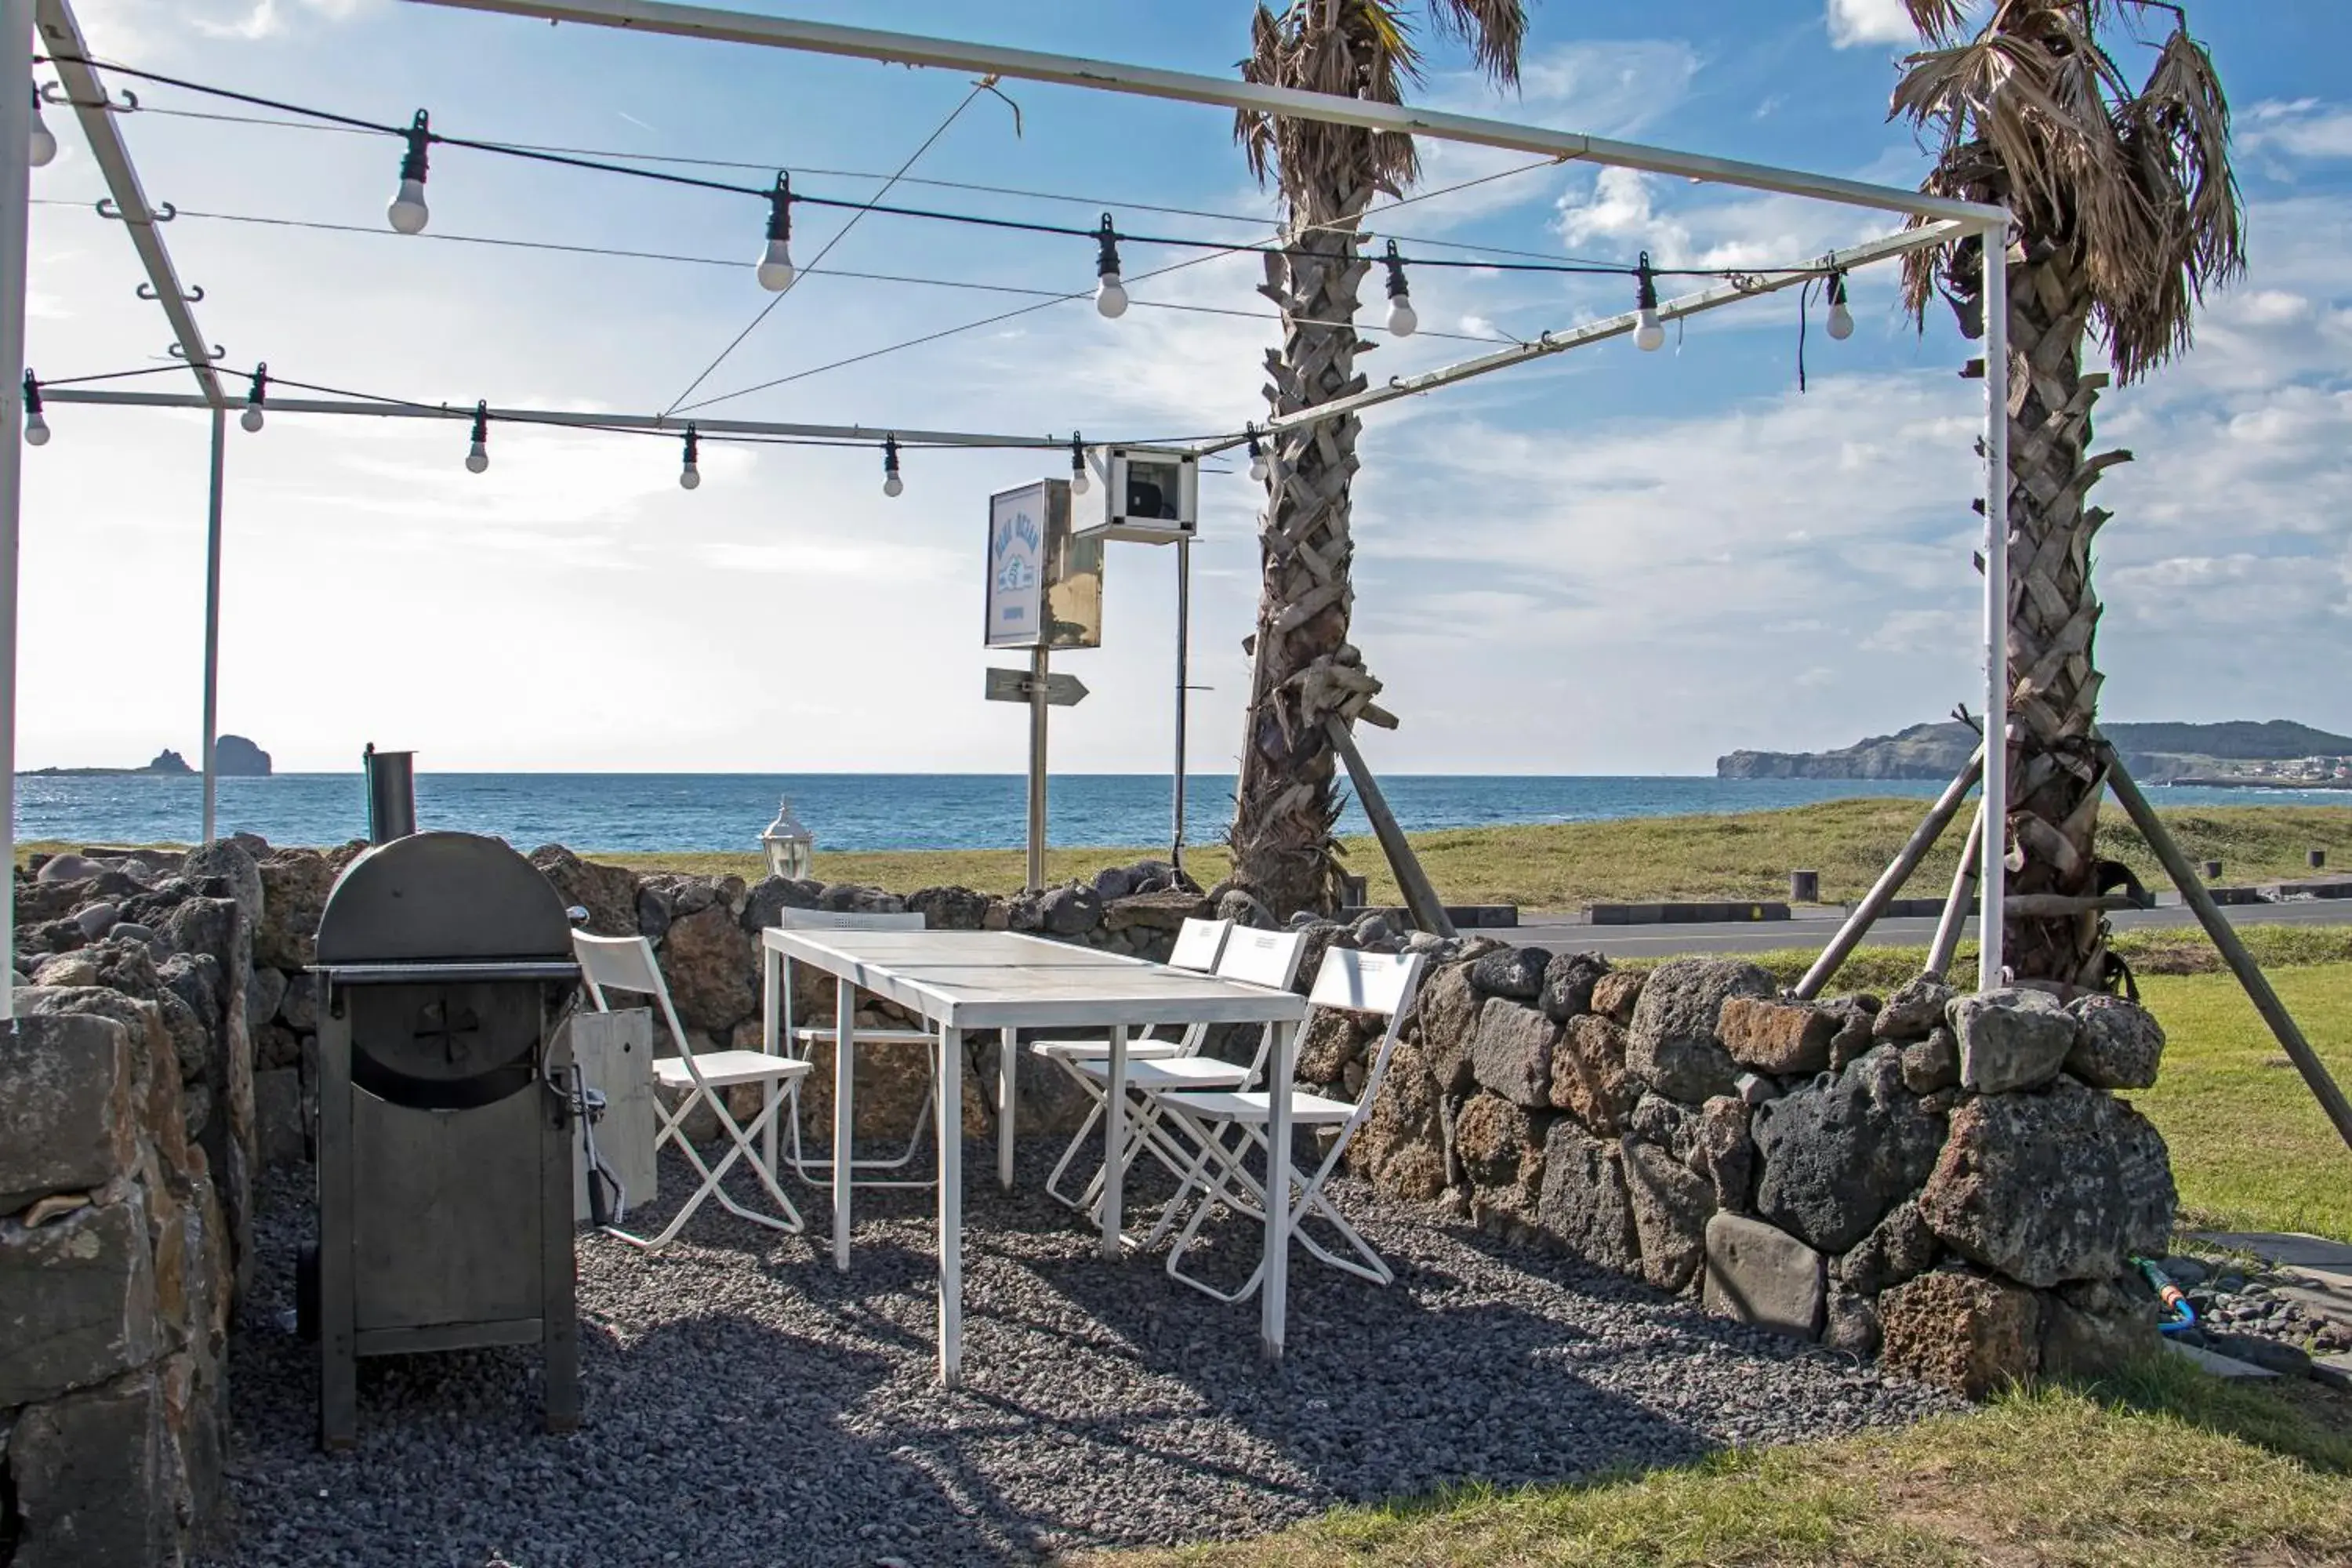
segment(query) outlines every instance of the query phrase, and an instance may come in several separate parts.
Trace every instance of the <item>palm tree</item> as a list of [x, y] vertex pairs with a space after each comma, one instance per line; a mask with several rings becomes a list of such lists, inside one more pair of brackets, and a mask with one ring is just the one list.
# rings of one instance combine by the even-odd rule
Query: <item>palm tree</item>
[[[1262, 588], [1232, 841], [1235, 879], [1279, 915], [1333, 905], [1337, 871], [1335, 761], [1325, 723], [1335, 715], [1353, 717], [1380, 688], [1348, 639], [1352, 597], [1349, 491], [1360, 422], [1349, 416], [1286, 429], [1268, 440], [1267, 502], [1261, 519]], [[1265, 292], [1283, 312], [1283, 345], [1267, 353], [1267, 400], [1276, 414], [1297, 413], [1364, 389], [1354, 359], [1368, 349], [1352, 326], [1367, 268], [1360, 221], [1376, 192], [1400, 193], [1418, 174], [1415, 150], [1409, 135], [1243, 111], [1235, 133], [1259, 182], [1278, 185], [1285, 205], [1284, 253], [1267, 257]], [[1262, 5], [1255, 14], [1252, 56], [1240, 66], [1244, 80], [1393, 103], [1421, 77], [1411, 8], [1394, 0], [1293, 0], [1278, 11]], [[1438, 35], [1461, 40], [1487, 79], [1515, 85], [1527, 18], [1521, 0], [1425, 0], [1425, 24]]]
[[[2094, 656], [2100, 605], [2092, 585], [2094, 537], [2111, 514], [2085, 502], [2090, 487], [2127, 452], [2091, 453], [2093, 408], [2112, 378], [2128, 385], [2188, 349], [2205, 289], [2242, 275], [2245, 235], [2229, 149], [2230, 110], [2209, 53], [2188, 33], [2183, 9], [2162, 0], [1996, 0], [1971, 34], [1963, 0], [1905, 0], [1926, 48], [1909, 58], [1889, 110], [1937, 138], [1938, 159], [1923, 192], [2009, 206], [2014, 220], [2008, 253], [2011, 415], [2008, 647], [2011, 670], [2010, 894], [2091, 900], [2112, 878], [2093, 853], [2104, 776], [2092, 744], [2101, 679]], [[2006, 920], [2008, 962], [2019, 978], [2102, 990], [2115, 984], [2102, 915], [2091, 910]], [[1919, 321], [1941, 291], [1971, 337], [1982, 333], [1981, 239], [1974, 237], [1906, 258], [1906, 302]], [[2149, 12], [2168, 13], [2170, 27], [2137, 87], [2118, 55]], [[2113, 374], [2084, 371], [2084, 342], [2095, 336]]]

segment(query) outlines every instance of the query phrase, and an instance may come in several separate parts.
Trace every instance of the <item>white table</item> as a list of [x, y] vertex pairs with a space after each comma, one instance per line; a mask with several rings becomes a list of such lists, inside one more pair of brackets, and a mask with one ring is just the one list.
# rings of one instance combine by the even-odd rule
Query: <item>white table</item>
[[[1297, 995], [1013, 932], [770, 929], [762, 932], [764, 1038], [779, 1050], [782, 1002], [791, 963], [806, 963], [836, 977], [834, 1156], [834, 1252], [836, 1268], [848, 1268], [852, 1159], [855, 992], [862, 989], [918, 1013], [937, 1029], [940, 1250], [940, 1363], [942, 1381], [953, 1387], [961, 1380], [961, 1164], [962, 1036], [969, 1030], [1000, 1031], [998, 1175], [1004, 1188], [1012, 1185], [1019, 1030], [1075, 1027], [1105, 1029], [1109, 1045], [1100, 1247], [1107, 1259], [1122, 1257], [1122, 1168], [1118, 1154], [1125, 1140], [1127, 1047], [1129, 1028], [1161, 1023], [1264, 1023], [1273, 1027], [1266, 1083], [1287, 1090], [1306, 1001]], [[1265, 1272], [1262, 1286], [1262, 1342], [1268, 1358], [1279, 1359], [1284, 1342], [1289, 1205], [1265, 1205]], [[1287, 1149], [1290, 1124], [1288, 1094], [1274, 1095], [1266, 1131], [1272, 1148]]]

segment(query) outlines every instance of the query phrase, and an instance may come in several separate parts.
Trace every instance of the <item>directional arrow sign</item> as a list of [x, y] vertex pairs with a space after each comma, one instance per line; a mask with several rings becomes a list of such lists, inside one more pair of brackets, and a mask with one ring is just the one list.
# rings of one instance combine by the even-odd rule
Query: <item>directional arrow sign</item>
[[[1032, 700], [1032, 678], [1027, 671], [991, 668], [986, 670], [985, 700], [1025, 703]], [[1074, 676], [1061, 672], [1051, 672], [1047, 678], [1045, 689], [1045, 701], [1050, 706], [1075, 706], [1088, 695], [1088, 689]]]

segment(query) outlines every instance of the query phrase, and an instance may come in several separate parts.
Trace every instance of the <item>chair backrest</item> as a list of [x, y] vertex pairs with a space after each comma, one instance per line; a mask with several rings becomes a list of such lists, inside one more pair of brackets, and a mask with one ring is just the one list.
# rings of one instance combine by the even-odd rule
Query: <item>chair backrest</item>
[[777, 928], [791, 930], [851, 930], [890, 931], [927, 929], [927, 918], [920, 910], [896, 912], [862, 912], [784, 909], [778, 910], [773, 922]]
[[598, 1012], [613, 1011], [605, 994], [606, 990], [647, 995], [656, 1001], [681, 1055], [690, 1057], [693, 1052], [676, 1012], [649, 941], [644, 937], [603, 937], [574, 930], [572, 942], [590, 995]]
[[1288, 989], [1294, 982], [1303, 955], [1306, 939], [1304, 931], [1273, 931], [1236, 927], [1228, 935], [1213, 973], [1220, 978], [1278, 989]]
[[1415, 994], [1427, 959], [1418, 952], [1391, 956], [1335, 947], [1326, 952], [1310, 996], [1310, 1007], [1337, 1007], [1384, 1016], [1387, 1023], [1353, 1111], [1328, 1156], [1335, 1162], [1360, 1125], [1367, 1119], [1388, 1068], [1407, 1012]]
[[1170, 966], [1202, 973], [1213, 971], [1234, 925], [1231, 921], [1202, 920], [1187, 917], [1183, 921], [1168, 963]]

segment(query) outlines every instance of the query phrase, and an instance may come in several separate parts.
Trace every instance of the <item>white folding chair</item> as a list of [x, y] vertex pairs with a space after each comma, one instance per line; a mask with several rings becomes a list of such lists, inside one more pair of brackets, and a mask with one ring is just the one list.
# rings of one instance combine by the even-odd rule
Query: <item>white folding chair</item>
[[[1185, 1089], [1153, 1094], [1154, 1106], [1193, 1144], [1194, 1152], [1169, 1215], [1193, 1193], [1200, 1194], [1193, 1213], [1171, 1249], [1167, 1267], [1171, 1276], [1224, 1302], [1240, 1301], [1263, 1282], [1264, 1258], [1241, 1287], [1230, 1294], [1183, 1270], [1181, 1264], [1210, 1212], [1218, 1206], [1262, 1218], [1278, 1181], [1295, 1236], [1316, 1257], [1339, 1268], [1385, 1286], [1393, 1277], [1387, 1265], [1323, 1194], [1325, 1184], [1373, 1105], [1425, 962], [1419, 952], [1391, 956], [1335, 948], [1327, 953], [1309, 998], [1311, 1007], [1333, 1007], [1386, 1016], [1387, 1024], [1359, 1099], [1352, 1104], [1279, 1085], [1275, 1090], [1289, 1092], [1293, 1128], [1339, 1126], [1339, 1131], [1311, 1174], [1301, 1174], [1290, 1161], [1290, 1150], [1271, 1148], [1265, 1131], [1271, 1110], [1269, 1090]], [[1318, 1216], [1335, 1229], [1353, 1258], [1342, 1257], [1320, 1244], [1303, 1226], [1307, 1216]], [[1246, 1163], [1253, 1152], [1262, 1152], [1266, 1174], [1263, 1184], [1250, 1174]]]
[[[777, 911], [776, 926], [793, 930], [918, 931], [926, 929], [926, 917], [920, 912], [850, 912], [787, 909]], [[896, 1157], [851, 1160], [851, 1184], [869, 1188], [929, 1187], [928, 1180], [862, 1178], [863, 1171], [903, 1171], [919, 1154], [936, 1097], [936, 1062], [927, 1054], [925, 1070], [935, 1091], [925, 1094], [905, 1150]], [[836, 1029], [831, 1025], [794, 1026], [792, 988], [787, 976], [782, 999], [783, 1053], [809, 1064], [815, 1046], [835, 1042]], [[798, 1178], [814, 1185], [829, 1185], [834, 1163], [830, 1158], [811, 1158], [804, 1151], [797, 1091], [787, 1113], [790, 1150], [787, 1158]], [[937, 1037], [927, 1028], [895, 1028], [853, 1025], [852, 1045], [922, 1043], [929, 1050]]]
[[[1087, 1146], [1104, 1113], [1104, 1092], [1100, 1085], [1108, 1071], [1089, 1074], [1082, 1064], [1108, 1056], [1109, 1041], [1100, 1036], [1083, 1038], [1030, 1040], [1025, 1047], [1032, 1055], [1057, 1065], [1090, 1098], [1090, 1111], [1046, 1179], [1045, 1192], [1066, 1206], [1082, 1209], [1091, 1204], [1091, 1195], [1073, 1198], [1059, 1192], [1058, 1185], [1069, 1166]], [[1214, 971], [1234, 928], [1231, 921], [1187, 918], [1182, 922], [1167, 965], [1198, 973]], [[1195, 1023], [1174, 1039], [1145, 1033], [1130, 1037], [1127, 1049], [1129, 1066], [1143, 1061], [1194, 1057], [1203, 1042], [1208, 1026]]]
[[[1155, 1095], [1180, 1089], [1242, 1089], [1255, 1085], [1261, 1076], [1271, 1038], [1270, 1027], [1262, 1029], [1254, 1059], [1245, 1066], [1198, 1054], [1204, 1027], [1192, 1037], [1192, 1050], [1164, 1058], [1130, 1059], [1125, 1078], [1131, 1103], [1118, 1167], [1124, 1173], [1139, 1152], [1150, 1149], [1179, 1181], [1181, 1193], [1190, 1157], [1190, 1152], [1170, 1142], [1160, 1128]], [[1302, 931], [1241, 929], [1230, 932], [1213, 971], [1218, 978], [1286, 992], [1293, 984], [1307, 942]], [[1068, 1064], [1096, 1099], [1097, 1117], [1108, 1089], [1109, 1071], [1106, 1043], [1094, 1056]], [[1106, 1180], [1100, 1169], [1073, 1206], [1093, 1215]], [[1153, 1246], [1167, 1231], [1173, 1211], [1166, 1211], [1141, 1245]], [[1072, 1152], [1087, 1141], [1083, 1131]]]
[[[809, 1064], [761, 1051], [736, 1049], [695, 1051], [678, 1017], [649, 942], [643, 937], [602, 937], [573, 931], [574, 949], [590, 996], [598, 1011], [611, 1012], [607, 990], [646, 995], [655, 1000], [679, 1054], [653, 1061], [656, 1083], [677, 1094], [675, 1106], [664, 1111], [654, 1146], [656, 1154], [665, 1142], [676, 1141], [702, 1182], [656, 1237], [644, 1237], [610, 1226], [604, 1228], [625, 1241], [650, 1251], [672, 1241], [706, 1198], [714, 1196], [730, 1213], [756, 1224], [794, 1234], [804, 1228], [802, 1217], [777, 1183], [772, 1163], [761, 1160], [750, 1141], [772, 1129], [785, 1089], [810, 1071]], [[709, 1104], [732, 1146], [715, 1168], [709, 1165], [681, 1129], [697, 1104]], [[719, 1184], [739, 1158], [749, 1162], [782, 1215], [761, 1213], [738, 1203]], [[737, 1124], [723, 1090], [751, 1082], [762, 1086], [762, 1109], [748, 1129]]]

